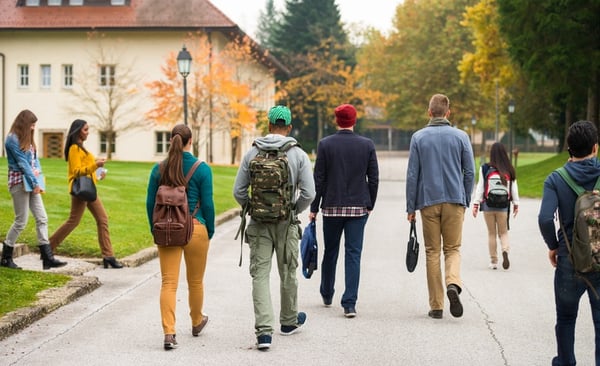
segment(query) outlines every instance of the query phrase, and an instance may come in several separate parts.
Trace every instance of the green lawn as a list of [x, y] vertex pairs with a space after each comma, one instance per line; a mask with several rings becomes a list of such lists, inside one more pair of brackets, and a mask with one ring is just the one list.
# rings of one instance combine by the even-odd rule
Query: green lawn
[[[543, 183], [545, 179], [552, 171], [566, 163], [568, 159], [568, 153], [565, 152], [560, 154], [551, 154], [547, 156], [542, 156], [540, 160], [535, 159], [526, 165], [518, 163], [517, 172], [517, 178], [520, 197], [540, 198], [542, 197], [543, 189]], [[519, 160], [521, 160], [521, 155], [519, 155]]]

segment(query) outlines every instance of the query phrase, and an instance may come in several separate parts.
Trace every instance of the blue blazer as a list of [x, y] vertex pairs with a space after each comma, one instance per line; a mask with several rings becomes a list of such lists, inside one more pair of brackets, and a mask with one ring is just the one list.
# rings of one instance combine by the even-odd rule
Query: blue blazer
[[322, 139], [318, 145], [314, 173], [316, 196], [311, 205], [311, 212], [316, 213], [320, 208], [329, 207], [364, 207], [371, 211], [375, 204], [377, 196], [379, 179], [378, 163], [374, 143], [370, 139], [358, 135], [347, 129], [343, 129]]

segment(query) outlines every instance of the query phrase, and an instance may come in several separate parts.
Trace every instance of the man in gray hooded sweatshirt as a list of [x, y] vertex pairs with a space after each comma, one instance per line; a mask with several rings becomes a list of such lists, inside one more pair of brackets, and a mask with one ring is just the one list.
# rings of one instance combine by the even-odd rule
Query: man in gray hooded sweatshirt
[[[306, 209], [315, 197], [315, 189], [310, 158], [299, 146], [293, 146], [286, 152], [289, 169], [288, 175], [292, 186], [292, 211], [290, 217], [271, 223], [261, 222], [252, 218], [245, 232], [250, 249], [250, 274], [252, 278], [252, 290], [255, 318], [255, 330], [258, 350], [266, 350], [271, 346], [274, 319], [269, 282], [273, 252], [275, 252], [280, 280], [280, 295], [281, 307], [279, 319], [281, 324], [280, 333], [284, 335], [295, 334], [306, 321], [306, 314], [297, 310], [297, 273], [300, 232], [300, 223], [296, 215]], [[274, 106], [269, 112], [269, 134], [264, 137], [256, 139], [252, 147], [245, 155], [238, 170], [233, 191], [234, 198], [242, 207], [247, 208], [250, 203], [249, 193], [251, 185], [250, 163], [258, 154], [259, 150], [276, 150], [290, 142], [296, 143], [295, 139], [288, 136], [292, 128], [290, 110], [284, 106]]]

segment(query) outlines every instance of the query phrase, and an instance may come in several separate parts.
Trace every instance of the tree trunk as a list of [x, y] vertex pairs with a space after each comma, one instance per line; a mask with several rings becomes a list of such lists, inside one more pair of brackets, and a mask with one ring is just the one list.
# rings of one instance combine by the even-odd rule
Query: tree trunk
[[235, 164], [240, 137], [233, 137], [231, 140], [231, 157], [230, 164], [233, 165]]

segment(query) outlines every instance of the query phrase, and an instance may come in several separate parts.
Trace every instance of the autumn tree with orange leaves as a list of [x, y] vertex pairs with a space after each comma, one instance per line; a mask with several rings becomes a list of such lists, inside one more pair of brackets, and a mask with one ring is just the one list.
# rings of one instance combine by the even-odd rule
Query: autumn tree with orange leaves
[[261, 54], [252, 47], [251, 40], [247, 37], [238, 37], [229, 43], [219, 55], [222, 66], [226, 69], [230, 79], [222, 83], [222, 93], [228, 97], [223, 100], [223, 104], [228, 108], [223, 108], [224, 119], [229, 122], [228, 127], [231, 140], [231, 164], [235, 164], [236, 158], [241, 159], [241, 149], [240, 142], [243, 131], [253, 130], [257, 123], [257, 115], [259, 111], [253, 107], [265, 91], [274, 89], [274, 85], [270, 78], [259, 78], [250, 69], [260, 61], [264, 61], [265, 53]]
[[[215, 53], [210, 39], [205, 33], [190, 34], [185, 41], [193, 60], [192, 69], [187, 78], [188, 93], [187, 97], [189, 124], [193, 134], [193, 152], [198, 157], [201, 143], [207, 147], [207, 160], [212, 163], [212, 137], [215, 132], [229, 131], [232, 141], [232, 163], [238, 148], [237, 140], [244, 129], [252, 130], [256, 123], [256, 112], [253, 108], [251, 81], [242, 71], [241, 63], [253, 60], [248, 40], [232, 41], [221, 51]], [[183, 80], [178, 73], [176, 53], [171, 52], [161, 70], [166, 79], [153, 81], [146, 84], [155, 102], [155, 107], [145, 115], [160, 125], [173, 125], [182, 118], [183, 112], [182, 98], [183, 88]], [[206, 137], [202, 142], [200, 138], [202, 129], [207, 130]]]

